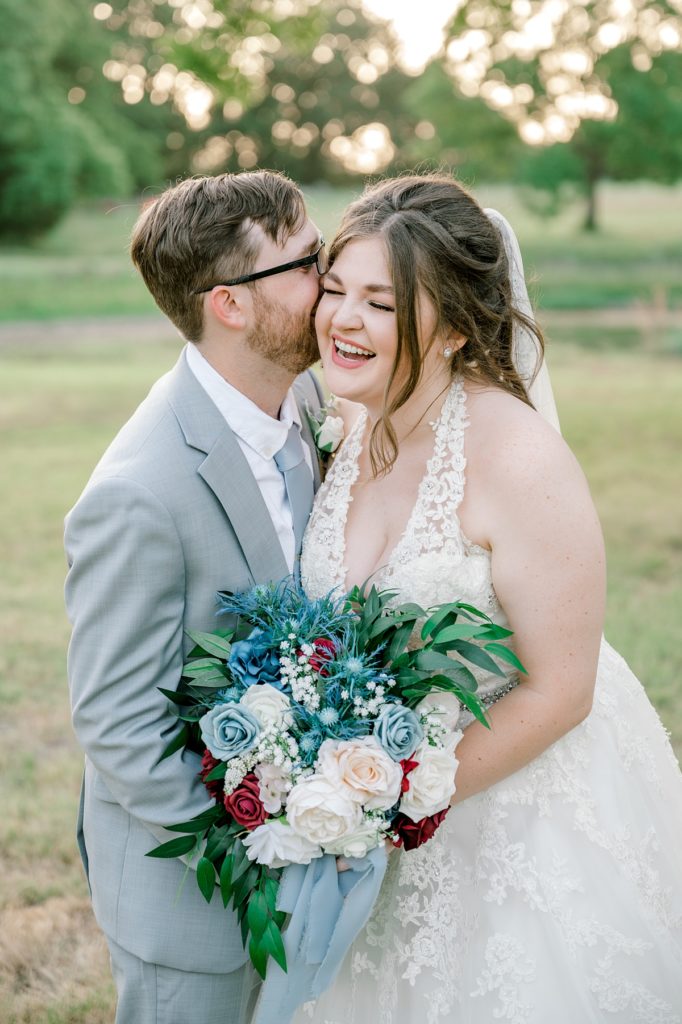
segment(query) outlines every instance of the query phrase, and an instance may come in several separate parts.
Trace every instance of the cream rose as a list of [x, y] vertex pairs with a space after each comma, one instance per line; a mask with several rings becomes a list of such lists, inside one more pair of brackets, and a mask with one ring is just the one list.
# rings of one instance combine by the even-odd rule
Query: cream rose
[[319, 448], [324, 451], [330, 453], [335, 451], [343, 439], [344, 435], [344, 423], [342, 418], [328, 415], [320, 427], [317, 442]]
[[378, 846], [384, 837], [384, 833], [375, 822], [364, 820], [357, 829], [325, 845], [325, 852], [336, 856], [362, 858], [371, 850]]
[[434, 748], [423, 742], [416, 750], [413, 759], [418, 762], [418, 767], [408, 774], [409, 788], [402, 799], [398, 810], [415, 822], [446, 808], [455, 790], [455, 775], [458, 763], [455, 753], [455, 745], [462, 736], [461, 732], [452, 736], [450, 744], [443, 748]]
[[297, 833], [285, 822], [279, 819], [269, 819], [243, 837], [242, 841], [246, 849], [249, 860], [275, 868], [283, 867], [292, 863], [309, 864], [312, 859], [322, 856], [322, 850], [318, 844], [311, 842]]
[[285, 729], [293, 725], [290, 700], [285, 694], [268, 683], [250, 685], [238, 703], [247, 708], [256, 718], [263, 728], [273, 725], [280, 725]]
[[295, 785], [289, 793], [286, 806], [286, 813], [289, 823], [294, 831], [311, 842], [324, 846], [357, 828], [362, 820], [362, 812], [359, 804], [350, 798], [347, 793], [323, 775], [311, 775]]
[[327, 740], [321, 745], [318, 756], [318, 773], [327, 778], [337, 786], [345, 787], [348, 797], [371, 810], [386, 810], [395, 804], [400, 796], [403, 774], [400, 765], [390, 757], [374, 737], [369, 736], [346, 741]]

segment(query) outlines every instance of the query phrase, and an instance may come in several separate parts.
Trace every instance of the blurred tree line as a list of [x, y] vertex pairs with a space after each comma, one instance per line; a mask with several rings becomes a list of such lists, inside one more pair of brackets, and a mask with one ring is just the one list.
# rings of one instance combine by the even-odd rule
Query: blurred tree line
[[302, 183], [323, 180], [338, 182], [416, 167], [450, 168], [467, 182], [505, 180], [525, 186], [529, 204], [547, 215], [579, 196], [586, 200], [586, 227], [597, 225], [596, 189], [600, 180], [648, 178], [670, 183], [682, 176], [682, 19], [667, 2], [632, 4], [632, 24], [610, 22], [609, 5], [591, 1], [580, 5], [476, 0], [460, 6], [448, 29], [443, 49], [418, 76], [406, 72], [396, 59], [396, 43], [388, 26], [365, 13], [360, 0], [115, 0], [33, 0], [32, 5], [0, 0], [0, 224], [0, 236], [26, 238], [49, 229], [79, 197], [127, 195], [190, 173], [215, 173], [261, 166], [282, 169]]

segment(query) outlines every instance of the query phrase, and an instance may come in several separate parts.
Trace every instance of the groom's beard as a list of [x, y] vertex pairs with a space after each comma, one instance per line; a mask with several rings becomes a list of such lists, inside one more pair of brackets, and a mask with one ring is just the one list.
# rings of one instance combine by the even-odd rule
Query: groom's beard
[[246, 337], [246, 342], [250, 349], [282, 368], [296, 375], [303, 372], [319, 359], [319, 352], [314, 327], [314, 321], [309, 310], [295, 313], [278, 302], [259, 302], [259, 319], [256, 325]]

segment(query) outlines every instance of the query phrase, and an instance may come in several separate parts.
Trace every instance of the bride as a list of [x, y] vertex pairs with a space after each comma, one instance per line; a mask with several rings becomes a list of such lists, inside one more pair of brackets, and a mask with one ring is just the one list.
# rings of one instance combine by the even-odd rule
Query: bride
[[476, 669], [491, 727], [489, 731], [458, 706], [449, 710], [463, 730], [452, 810], [433, 839], [414, 852], [392, 854], [383, 888], [369, 923], [351, 949], [332, 988], [296, 1018], [316, 1024], [492, 1024], [590, 1024], [594, 1022], [669, 1024], [682, 1021], [682, 777], [663, 728], [637, 679], [602, 637], [605, 576], [602, 536], [584, 476], [558, 431], [546, 370], [528, 387], [541, 336], [522, 306], [525, 295], [512, 233], [500, 215], [486, 214], [464, 189], [447, 177], [425, 176], [385, 181], [369, 189], [346, 213], [332, 249], [316, 321], [327, 386], [345, 401], [346, 438], [318, 496], [304, 543], [301, 578], [313, 597], [367, 580], [424, 606], [459, 599], [476, 605], [514, 631], [514, 648], [529, 673], [522, 680], [511, 670], [506, 682]]

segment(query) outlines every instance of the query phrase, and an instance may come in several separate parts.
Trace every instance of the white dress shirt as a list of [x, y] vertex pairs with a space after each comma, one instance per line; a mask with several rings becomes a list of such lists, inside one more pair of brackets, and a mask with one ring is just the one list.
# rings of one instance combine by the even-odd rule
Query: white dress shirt
[[[242, 451], [246, 458], [268, 509], [290, 571], [294, 568], [295, 546], [292, 516], [283, 476], [277, 468], [274, 457], [286, 441], [292, 422], [301, 427], [300, 415], [292, 390], [288, 391], [280, 410], [279, 419], [274, 419], [223, 378], [202, 355], [196, 345], [189, 343], [185, 350], [188, 365], [199, 383], [216, 406], [235, 435]], [[312, 457], [308, 445], [302, 440], [304, 456], [312, 475]]]

